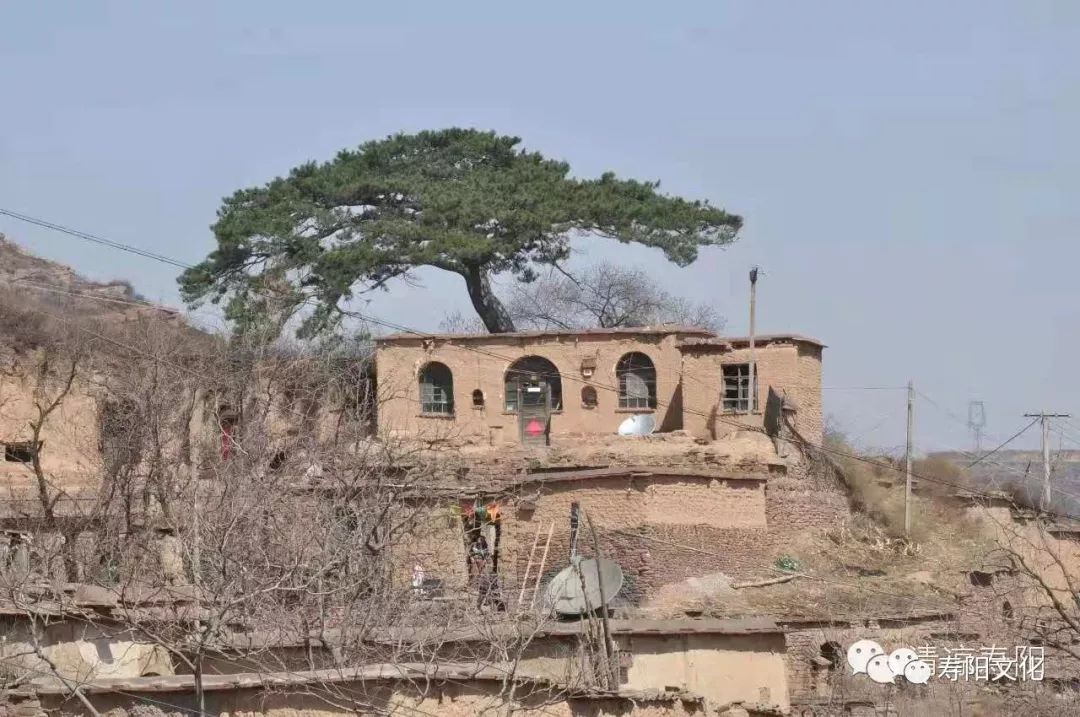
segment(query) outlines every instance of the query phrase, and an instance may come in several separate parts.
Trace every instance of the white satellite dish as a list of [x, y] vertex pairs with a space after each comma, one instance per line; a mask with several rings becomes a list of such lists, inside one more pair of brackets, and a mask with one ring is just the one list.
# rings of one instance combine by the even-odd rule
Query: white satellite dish
[[621, 588], [623, 583], [623, 571], [616, 562], [606, 559], [585, 559], [575, 558], [571, 565], [556, 574], [548, 584], [545, 594], [545, 606], [561, 615], [580, 615], [600, 608], [602, 604], [600, 593], [600, 577], [603, 581], [604, 596], [609, 604]]
[[618, 429], [618, 435], [625, 436], [642, 436], [652, 434], [656, 427], [656, 420], [654, 415], [650, 413], [648, 414], [636, 414], [628, 418], [621, 423]]

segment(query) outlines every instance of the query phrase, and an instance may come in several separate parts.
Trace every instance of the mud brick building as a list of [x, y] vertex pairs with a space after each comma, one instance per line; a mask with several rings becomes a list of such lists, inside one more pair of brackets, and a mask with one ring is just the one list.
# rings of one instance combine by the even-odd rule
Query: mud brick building
[[748, 338], [720, 338], [701, 328], [668, 326], [495, 334], [394, 334], [375, 341], [380, 429], [396, 434], [486, 443], [491, 445], [554, 442], [576, 433], [613, 434], [629, 415], [650, 415], [658, 432], [684, 430], [701, 439], [717, 439], [743, 428], [760, 429], [787, 413], [801, 434], [816, 442], [823, 434], [820, 391], [822, 344], [817, 340], [795, 335], [757, 336], [753, 359], [758, 381], [750, 387], [751, 357]]

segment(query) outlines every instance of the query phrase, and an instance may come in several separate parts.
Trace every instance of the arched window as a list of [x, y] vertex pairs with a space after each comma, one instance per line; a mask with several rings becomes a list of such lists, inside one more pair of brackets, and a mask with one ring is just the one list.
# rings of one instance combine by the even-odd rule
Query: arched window
[[446, 365], [438, 362], [431, 362], [424, 366], [419, 375], [419, 381], [421, 408], [423, 413], [450, 415], [454, 413], [453, 398], [453, 382], [452, 373]]
[[638, 352], [633, 352], [625, 355], [618, 361], [616, 368], [619, 390], [619, 408], [630, 409], [644, 409], [656, 407], [656, 372], [652, 360], [645, 354]]
[[472, 393], [472, 404], [474, 408], [483, 408], [485, 404], [485, 399], [483, 391], [480, 389], [475, 389]]
[[598, 406], [598, 395], [596, 389], [591, 386], [586, 386], [581, 389], [581, 398], [583, 407], [592, 408]]
[[561, 376], [556, 366], [549, 360], [539, 356], [528, 356], [514, 361], [507, 370], [505, 378], [505, 411], [517, 413], [519, 401], [525, 401], [533, 404], [543, 399], [545, 391], [550, 400], [550, 410], [555, 411], [562, 409], [562, 395]]

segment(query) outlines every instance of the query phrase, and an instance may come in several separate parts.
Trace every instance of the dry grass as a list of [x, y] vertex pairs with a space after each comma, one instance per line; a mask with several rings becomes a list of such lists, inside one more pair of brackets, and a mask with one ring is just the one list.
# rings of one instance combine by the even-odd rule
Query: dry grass
[[[968, 592], [967, 573], [980, 567], [995, 547], [992, 536], [957, 503], [946, 499], [951, 490], [920, 490], [912, 498], [912, 531], [904, 535], [905, 489], [902, 465], [886, 456], [868, 456], [868, 462], [843, 455], [857, 452], [835, 432], [827, 438], [833, 450], [828, 461], [839, 474], [851, 494], [854, 511], [850, 519], [822, 533], [804, 533], [785, 546], [785, 551], [798, 560], [800, 577], [786, 583], [738, 591], [738, 602], [719, 596], [705, 601], [704, 612], [711, 615], [766, 614], [823, 619], [837, 619], [954, 611], [960, 608], [961, 597]], [[957, 469], [938, 461], [923, 461], [915, 472], [940, 477], [946, 482], [963, 481]]]

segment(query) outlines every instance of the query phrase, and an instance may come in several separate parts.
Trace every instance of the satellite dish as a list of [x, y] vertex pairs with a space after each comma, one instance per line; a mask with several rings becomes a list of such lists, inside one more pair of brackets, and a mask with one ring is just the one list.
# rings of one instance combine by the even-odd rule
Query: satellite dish
[[656, 420], [654, 415], [650, 413], [648, 414], [636, 414], [628, 418], [621, 423], [618, 429], [618, 434], [622, 436], [642, 436], [651, 434], [656, 429]]
[[608, 604], [623, 586], [623, 571], [616, 562], [606, 559], [583, 559], [577, 558], [567, 567], [554, 576], [547, 586], [545, 594], [545, 604], [552, 610], [561, 615], [580, 615], [601, 607], [599, 575], [603, 579], [604, 595]]

